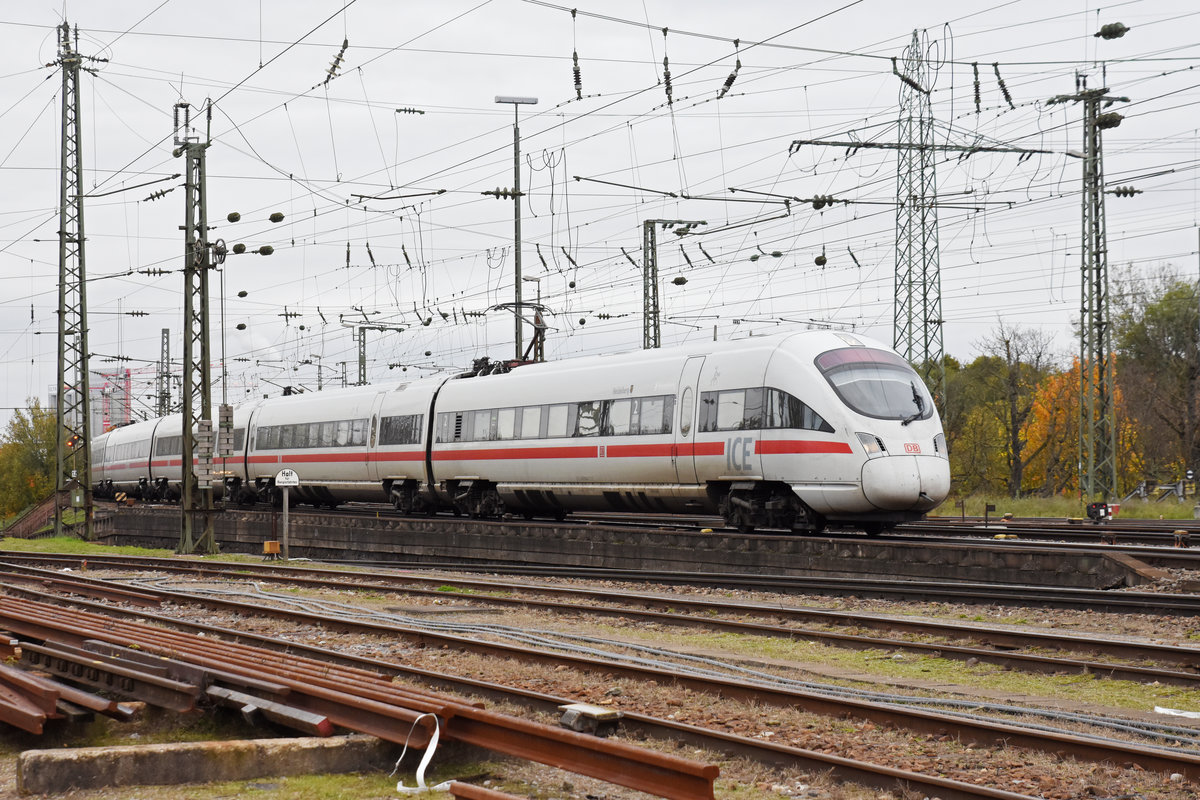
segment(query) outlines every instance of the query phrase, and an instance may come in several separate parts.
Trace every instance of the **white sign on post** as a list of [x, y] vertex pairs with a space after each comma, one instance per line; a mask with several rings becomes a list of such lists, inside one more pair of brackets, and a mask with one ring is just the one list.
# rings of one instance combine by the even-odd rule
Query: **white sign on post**
[[289, 559], [288, 513], [289, 509], [289, 487], [298, 487], [300, 483], [299, 475], [294, 470], [285, 468], [279, 471], [275, 478], [275, 486], [282, 489], [282, 506], [283, 514], [282, 521], [281, 554], [284, 561]]
[[300, 485], [300, 481], [298, 473], [294, 470], [285, 468], [277, 473], [275, 480], [275, 485], [279, 487], [295, 487]]

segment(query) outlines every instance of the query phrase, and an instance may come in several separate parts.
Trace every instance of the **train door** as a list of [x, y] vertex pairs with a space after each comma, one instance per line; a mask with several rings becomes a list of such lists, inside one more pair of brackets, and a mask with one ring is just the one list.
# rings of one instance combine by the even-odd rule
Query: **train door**
[[687, 358], [681, 373], [676, 395], [677, 423], [674, 427], [674, 445], [672, 452], [679, 484], [696, 484], [698, 480], [695, 464], [694, 443], [696, 432], [696, 421], [698, 398], [698, 380], [705, 360], [705, 356], [692, 356]]
[[386, 392], [378, 392], [371, 402], [370, 418], [368, 436], [367, 465], [366, 470], [368, 482], [378, 483], [381, 479], [381, 471], [378, 453], [381, 419], [381, 410]]

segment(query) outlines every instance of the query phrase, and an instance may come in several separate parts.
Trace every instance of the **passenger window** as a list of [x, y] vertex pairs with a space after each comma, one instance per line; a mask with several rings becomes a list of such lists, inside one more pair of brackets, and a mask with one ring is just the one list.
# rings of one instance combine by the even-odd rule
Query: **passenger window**
[[542, 407], [537, 406], [533, 407], [526, 407], [521, 409], [520, 432], [520, 438], [527, 439], [539, 438], [541, 434], [541, 429]]
[[717, 430], [716, 416], [717, 398], [717, 392], [701, 392], [700, 411], [700, 421], [699, 426], [701, 432], [713, 432]]
[[320, 447], [331, 447], [335, 446], [335, 441], [336, 423], [332, 421], [320, 423]]
[[666, 401], [672, 398], [654, 397], [654, 398], [641, 398], [637, 426], [637, 432], [643, 434], [655, 434], [669, 432], [669, 412]]
[[745, 405], [742, 429], [749, 430], [763, 429], [764, 425], [764, 390], [760, 388], [745, 389]]
[[497, 438], [501, 440], [510, 440], [515, 438], [516, 408], [504, 408], [497, 411]]
[[553, 405], [548, 407], [548, 423], [546, 436], [549, 438], [563, 438], [568, 436], [568, 422], [571, 406], [567, 405]]
[[578, 409], [574, 436], [581, 437], [599, 436], [601, 432], [602, 412], [603, 405], [601, 401], [578, 403]]
[[352, 420], [351, 435], [350, 446], [365, 446], [367, 441], [367, 419], [363, 418], [361, 419]]
[[745, 398], [745, 392], [741, 390], [735, 391], [724, 391], [719, 393], [717, 399], [717, 430], [736, 430], [741, 429], [744, 420]]
[[610, 401], [605, 429], [606, 435], [628, 435], [631, 431], [631, 418], [633, 401], [627, 399]]
[[472, 435], [472, 439], [476, 441], [487, 441], [495, 438], [493, 424], [493, 410], [485, 409], [473, 412], [474, 420]]

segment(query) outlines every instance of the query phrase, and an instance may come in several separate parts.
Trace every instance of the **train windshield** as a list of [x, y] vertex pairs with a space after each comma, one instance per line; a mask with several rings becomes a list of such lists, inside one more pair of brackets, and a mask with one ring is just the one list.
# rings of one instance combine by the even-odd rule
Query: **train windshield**
[[842, 400], [853, 410], [863, 415], [881, 419], [900, 420], [906, 425], [914, 421], [929, 418], [933, 412], [933, 401], [924, 383], [906, 361], [896, 355], [885, 351], [857, 347], [828, 351], [817, 357], [816, 364]]

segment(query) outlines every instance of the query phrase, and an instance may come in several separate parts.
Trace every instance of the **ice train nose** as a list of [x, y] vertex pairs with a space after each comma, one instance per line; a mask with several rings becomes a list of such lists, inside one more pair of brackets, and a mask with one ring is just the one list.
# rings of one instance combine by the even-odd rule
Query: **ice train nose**
[[911, 455], [895, 455], [871, 459], [864, 464], [862, 472], [862, 487], [864, 495], [871, 504], [882, 510], [904, 510], [929, 511], [944, 501], [949, 491], [949, 466], [947, 460], [937, 456]]

